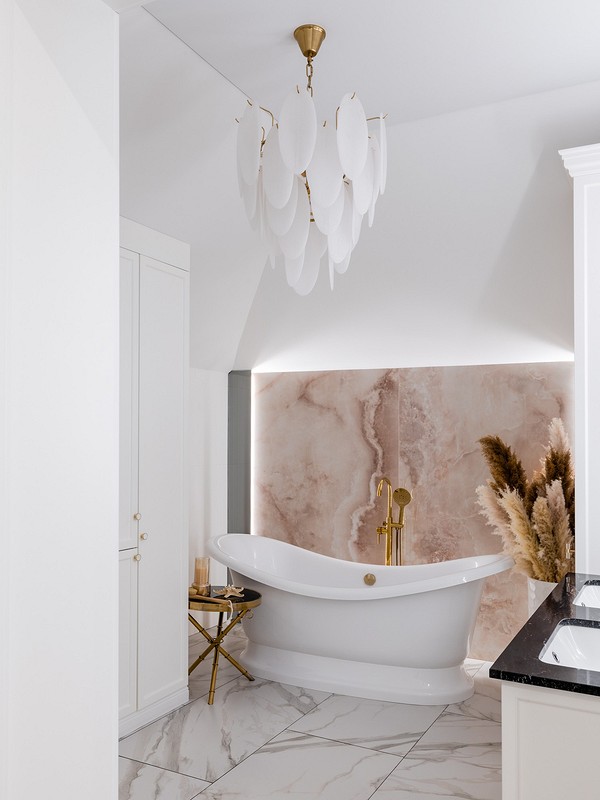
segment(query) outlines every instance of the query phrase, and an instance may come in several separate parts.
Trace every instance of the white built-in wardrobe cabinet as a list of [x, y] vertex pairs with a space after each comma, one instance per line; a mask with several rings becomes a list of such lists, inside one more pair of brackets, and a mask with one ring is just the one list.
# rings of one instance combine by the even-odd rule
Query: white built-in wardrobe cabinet
[[189, 344], [189, 245], [122, 218], [120, 262], [120, 540], [119, 733], [121, 737], [188, 701], [187, 659], [188, 512], [186, 443], [188, 406]]

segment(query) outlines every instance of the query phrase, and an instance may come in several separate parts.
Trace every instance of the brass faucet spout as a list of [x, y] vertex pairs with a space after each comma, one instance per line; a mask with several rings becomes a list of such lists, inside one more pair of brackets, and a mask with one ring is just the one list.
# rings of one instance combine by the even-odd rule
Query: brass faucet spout
[[[402, 545], [401, 540], [404, 523], [404, 508], [413, 498], [408, 490], [399, 488], [394, 491], [391, 482], [386, 476], [379, 481], [377, 488], [377, 497], [382, 496], [383, 488], [387, 483], [388, 492], [387, 513], [386, 518], [382, 525], [376, 529], [378, 543], [381, 535], [385, 535], [386, 539], [385, 546], [385, 565], [393, 565], [393, 543], [395, 538], [395, 559], [396, 565], [402, 565]], [[393, 504], [394, 500], [399, 506], [399, 515], [398, 522], [393, 521]]]
[[383, 477], [379, 482], [377, 489], [377, 496], [381, 496], [382, 494], [384, 484], [387, 484], [388, 490], [388, 504], [387, 517], [391, 520], [392, 516], [393, 488], [391, 482], [388, 477]]

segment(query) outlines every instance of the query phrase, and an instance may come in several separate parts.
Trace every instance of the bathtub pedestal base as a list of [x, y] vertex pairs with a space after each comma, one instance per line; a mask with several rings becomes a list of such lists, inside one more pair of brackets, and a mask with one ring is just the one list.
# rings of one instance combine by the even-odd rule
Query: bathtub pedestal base
[[473, 695], [473, 680], [465, 671], [462, 665], [444, 668], [410, 668], [344, 660], [280, 649], [250, 642], [242, 655], [245, 663], [255, 676], [301, 687], [364, 698], [422, 705], [438, 705], [460, 702]]

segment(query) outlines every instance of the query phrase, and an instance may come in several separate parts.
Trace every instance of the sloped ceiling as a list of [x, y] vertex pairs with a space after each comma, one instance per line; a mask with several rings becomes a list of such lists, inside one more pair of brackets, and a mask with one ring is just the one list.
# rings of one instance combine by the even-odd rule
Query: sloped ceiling
[[370, 113], [388, 112], [391, 125], [595, 80], [600, 77], [600, 49], [598, 45], [600, 9], [594, 0], [489, 0], [418, 0], [347, 0], [343, 2], [260, 0], [227, 0], [154, 0], [143, 7], [248, 96], [266, 105], [276, 114], [292, 85], [305, 82], [304, 60], [292, 35], [298, 24], [317, 23], [328, 33], [314, 64], [315, 99], [325, 117], [335, 109], [344, 92], [356, 90]]
[[[459, 137], [451, 115], [464, 112], [460, 125], [469, 125], [469, 110], [497, 104], [500, 110], [524, 97], [567, 97], [568, 88], [600, 80], [600, 4], [595, 0], [511, 0], [483, 3], [478, 0], [380, 0], [369, 4], [355, 0], [334, 3], [231, 0], [155, 0], [121, 14], [121, 133], [122, 214], [192, 244], [192, 365], [217, 370], [255, 366], [256, 346], [246, 346], [244, 359], [236, 364], [236, 355], [249, 315], [255, 340], [258, 326], [285, 326], [292, 316], [298, 326], [305, 326], [319, 348], [315, 314], [331, 328], [353, 304], [348, 296], [335, 300], [302, 298], [302, 310], [283, 283], [280, 290], [266, 274], [262, 294], [256, 298], [266, 254], [246, 220], [237, 190], [234, 159], [236, 123], [248, 96], [278, 112], [285, 95], [294, 84], [304, 82], [304, 62], [291, 33], [297, 25], [314, 21], [327, 29], [327, 38], [315, 62], [315, 98], [320, 117], [328, 117], [346, 91], [357, 91], [368, 113], [388, 112], [391, 174], [400, 180], [382, 213], [387, 229], [371, 230], [351, 269], [370, 268], [373, 252], [382, 267], [377, 279], [400, 281], [390, 270], [402, 261], [401, 244], [395, 236], [395, 208], [412, 213], [411, 198], [422, 194], [423, 172], [411, 168], [426, 161], [436, 145], [435, 130]], [[538, 132], [551, 113], [558, 122], [563, 114], [558, 99], [549, 112], [548, 102], [533, 103], [544, 123], [530, 115], [521, 159], [530, 151], [529, 164], [519, 164], [518, 188], [498, 224], [498, 232], [511, 226], [527, 191], [528, 204], [558, 179], [539, 165], [540, 153], [545, 149], [584, 143], [593, 132], [598, 113], [585, 120], [578, 139], [576, 119], [546, 134]], [[456, 149], [445, 140], [436, 158], [466, 192], [470, 165], [450, 162]], [[454, 198], [435, 197], [444, 229], [453, 230]], [[410, 218], [430, 244], [428, 229], [439, 225], [434, 218]], [[494, 134], [494, 147], [502, 153], [506, 146], [487, 115], [483, 135]], [[565, 209], [569, 191], [566, 181], [563, 194], [552, 208]], [[366, 315], [377, 312], [377, 300], [362, 305]], [[364, 299], [365, 282], [355, 284], [354, 293]], [[518, 133], [507, 129], [507, 148]], [[428, 252], [429, 264], [440, 260], [437, 252]], [[477, 135], [471, 130], [466, 139], [477, 145]], [[581, 108], [597, 94], [580, 98]], [[562, 256], [569, 248], [561, 233]], [[565, 278], [555, 291], [564, 295]], [[509, 114], [503, 124], [514, 124]]]

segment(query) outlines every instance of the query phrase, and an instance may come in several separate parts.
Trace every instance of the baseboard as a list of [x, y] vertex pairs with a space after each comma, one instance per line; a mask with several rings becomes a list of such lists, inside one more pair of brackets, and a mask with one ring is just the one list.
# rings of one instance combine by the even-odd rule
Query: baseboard
[[131, 734], [161, 717], [189, 702], [189, 691], [188, 686], [160, 700], [145, 708], [124, 717], [119, 721], [119, 739], [123, 738]]

